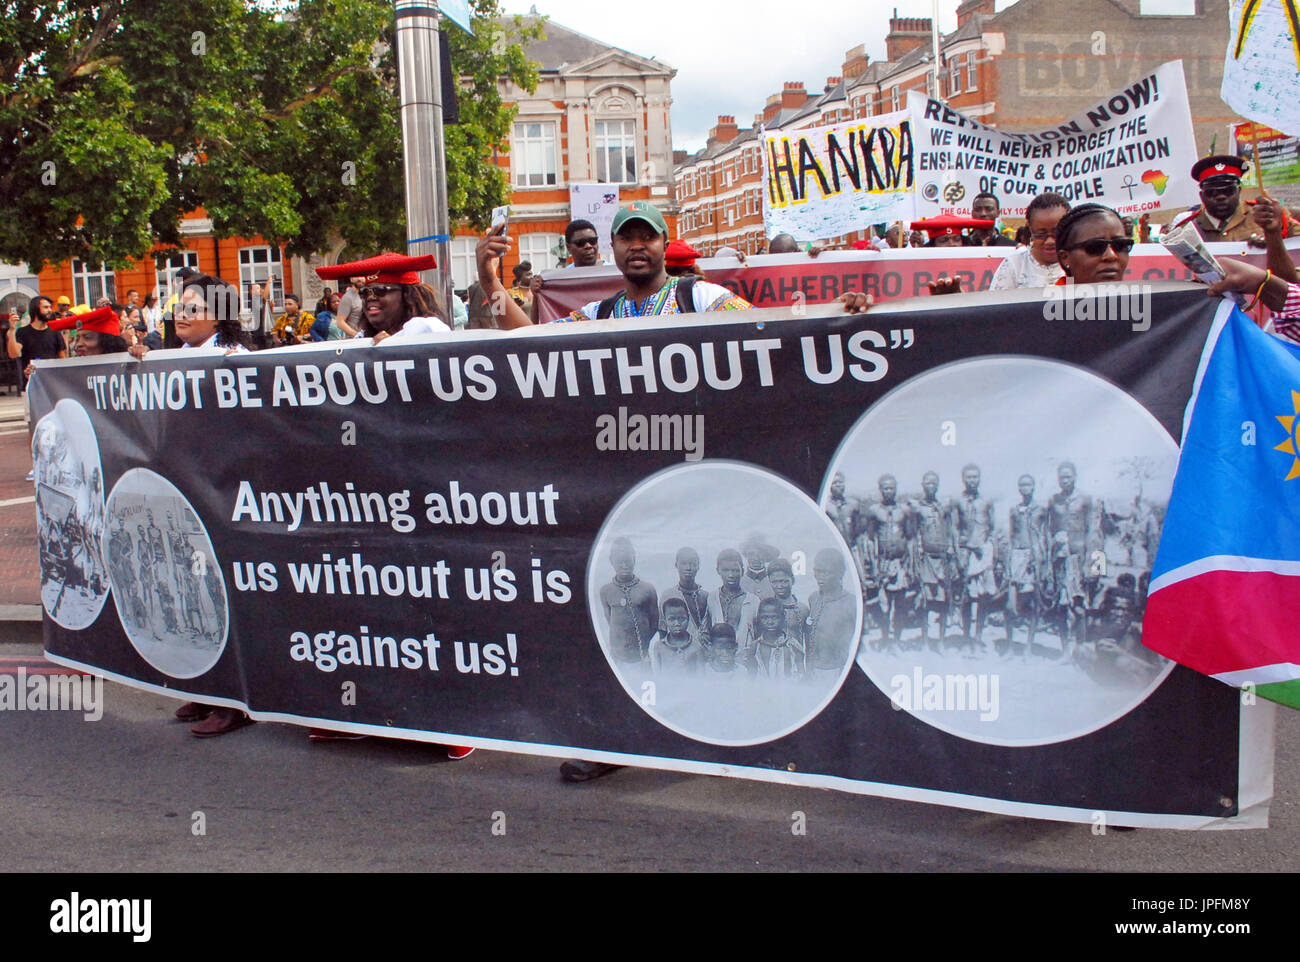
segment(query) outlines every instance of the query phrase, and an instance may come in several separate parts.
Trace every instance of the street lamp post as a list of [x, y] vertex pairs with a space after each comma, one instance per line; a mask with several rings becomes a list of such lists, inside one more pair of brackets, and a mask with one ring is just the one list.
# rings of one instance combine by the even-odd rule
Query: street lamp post
[[447, 197], [439, 55], [438, 12], [435, 0], [396, 0], [396, 49], [403, 146], [408, 255], [434, 254], [438, 267], [423, 274], [422, 279], [440, 293], [442, 305], [449, 317], [453, 283], [450, 268], [450, 228]]

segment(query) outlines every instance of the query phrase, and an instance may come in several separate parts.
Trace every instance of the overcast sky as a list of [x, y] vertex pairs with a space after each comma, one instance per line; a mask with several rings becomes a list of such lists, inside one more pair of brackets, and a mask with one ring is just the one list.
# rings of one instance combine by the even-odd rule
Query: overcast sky
[[[678, 71], [672, 83], [674, 147], [693, 151], [702, 147], [719, 114], [734, 114], [740, 126], [747, 126], [770, 94], [780, 91], [785, 81], [803, 81], [809, 92], [822, 91], [827, 77], [838, 74], [846, 51], [864, 42], [872, 61], [884, 59], [888, 20], [895, 7], [901, 16], [931, 17], [933, 0], [809, 0], [795, 5], [787, 0], [750, 0], [742, 5], [715, 0], [659, 0], [651, 4], [598, 3], [587, 0], [503, 0], [506, 12], [526, 14], [532, 6], [557, 22], [600, 41], [670, 64]], [[1192, 0], [1143, 0], [1144, 13], [1182, 13], [1192, 4]], [[940, 28], [945, 34], [956, 28], [955, 12], [960, 0], [938, 0]], [[1018, 0], [996, 0], [998, 12]], [[1089, 32], [1099, 25], [1086, 25]]]

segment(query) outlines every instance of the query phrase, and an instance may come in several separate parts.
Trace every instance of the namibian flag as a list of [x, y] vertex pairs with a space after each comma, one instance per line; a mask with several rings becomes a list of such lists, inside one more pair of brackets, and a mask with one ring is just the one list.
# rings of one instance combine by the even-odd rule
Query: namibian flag
[[1150, 649], [1235, 687], [1252, 684], [1260, 696], [1300, 709], [1300, 439], [1300, 346], [1263, 332], [1244, 313], [1225, 304], [1215, 321], [1205, 347], [1184, 426], [1184, 442], [1152, 576], [1142, 638]]

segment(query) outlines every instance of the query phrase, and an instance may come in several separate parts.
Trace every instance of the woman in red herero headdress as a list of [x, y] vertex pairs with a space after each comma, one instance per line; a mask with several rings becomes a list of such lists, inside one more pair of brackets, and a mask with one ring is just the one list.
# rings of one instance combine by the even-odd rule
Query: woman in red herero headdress
[[910, 226], [912, 230], [924, 230], [930, 239], [924, 247], [966, 246], [967, 241], [962, 232], [967, 229], [993, 229], [996, 224], [993, 220], [947, 215], [942, 215], [912, 222]]
[[115, 353], [125, 353], [129, 346], [121, 334], [119, 317], [111, 306], [105, 306], [88, 312], [56, 319], [49, 322], [49, 329], [59, 331], [76, 329], [77, 335], [73, 348], [75, 356], [93, 356]]
[[349, 263], [316, 268], [316, 273], [324, 280], [364, 277], [365, 282], [360, 291], [363, 303], [363, 309], [358, 337], [371, 337], [377, 342], [399, 333], [410, 335], [447, 331], [451, 328], [433, 290], [420, 282], [418, 272], [434, 268], [436, 263], [432, 254], [413, 257], [392, 253], [386, 253], [374, 257]]
[[[432, 254], [413, 257], [390, 253], [349, 263], [316, 268], [317, 275], [326, 280], [364, 277], [365, 281], [359, 292], [363, 301], [361, 324], [356, 337], [372, 337], [375, 343], [394, 336], [407, 336], [452, 330], [433, 290], [420, 282], [418, 272], [434, 268], [436, 263]], [[309, 736], [314, 740], [349, 739], [363, 737], [320, 727], [310, 729]], [[474, 749], [460, 746], [446, 746], [448, 757], [455, 760], [467, 757]]]

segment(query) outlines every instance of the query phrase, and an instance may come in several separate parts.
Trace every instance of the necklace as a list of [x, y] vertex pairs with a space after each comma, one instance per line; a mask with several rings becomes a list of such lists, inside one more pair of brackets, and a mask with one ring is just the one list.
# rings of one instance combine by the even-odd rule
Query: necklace
[[685, 641], [681, 643], [674, 643], [669, 635], [664, 634], [663, 639], [664, 645], [672, 651], [676, 653], [680, 653], [689, 647], [693, 643], [694, 639], [688, 634]]
[[688, 609], [688, 614], [695, 625], [702, 629], [704, 624], [703, 617], [703, 613], [700, 608], [698, 599], [701, 588], [697, 586], [694, 590], [689, 591], [678, 584], [678, 588]]
[[637, 645], [638, 652], [644, 654], [639, 621], [631, 600], [631, 592], [640, 582], [639, 577], [634, 577], [632, 581], [625, 586], [616, 579], [612, 582], [623, 595], [619, 606], [626, 608], [634, 608], [629, 613]]
[[[719, 589], [718, 596], [721, 610], [726, 621], [731, 622], [731, 607], [734, 602], [743, 598], [745, 593], [743, 589], [737, 589], [735, 593], [728, 596], [726, 586], [724, 585]], [[736, 622], [732, 627], [738, 627], [740, 612], [736, 613]]]

